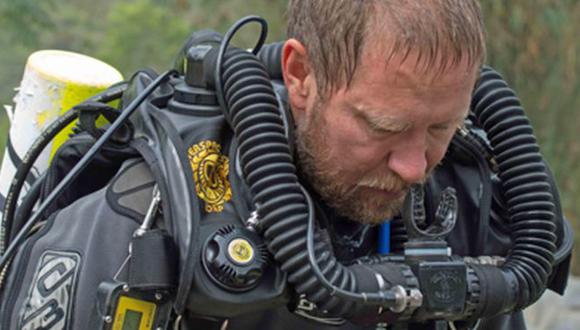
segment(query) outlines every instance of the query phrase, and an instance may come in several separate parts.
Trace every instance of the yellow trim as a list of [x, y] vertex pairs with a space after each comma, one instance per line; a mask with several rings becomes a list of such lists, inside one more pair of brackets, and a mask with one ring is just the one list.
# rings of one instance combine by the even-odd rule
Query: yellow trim
[[[63, 114], [74, 106], [105, 89], [104, 87], [96, 87], [69, 82], [64, 85], [62, 89], [62, 96], [60, 97], [59, 112], [59, 116], [62, 116]], [[49, 160], [51, 161], [58, 148], [67, 140], [72, 132], [72, 128], [76, 125], [76, 120], [55, 137], [52, 144]]]
[[139, 330], [151, 330], [153, 326], [154, 319], [157, 306], [153, 303], [146, 301], [128, 297], [122, 295], [119, 299], [118, 305], [115, 314], [113, 326], [113, 330], [122, 330], [127, 312], [128, 311], [138, 312], [142, 315], [140, 321]]

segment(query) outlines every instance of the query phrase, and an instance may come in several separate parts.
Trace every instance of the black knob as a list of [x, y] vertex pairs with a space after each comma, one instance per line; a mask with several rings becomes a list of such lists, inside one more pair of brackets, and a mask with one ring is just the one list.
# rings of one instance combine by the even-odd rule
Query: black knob
[[227, 225], [217, 230], [205, 245], [203, 253], [203, 263], [206, 270], [212, 279], [223, 288], [235, 291], [242, 291], [251, 289], [258, 283], [263, 273], [268, 261], [268, 257], [267, 250], [260, 237], [254, 232], [245, 228], [232, 225]]
[[204, 61], [206, 57], [213, 47], [210, 45], [197, 45], [197, 46], [190, 48], [187, 53], [186, 58], [187, 58], [185, 68], [185, 79], [188, 85], [193, 87], [206, 88], [208, 87], [206, 83], [205, 78], [208, 73], [206, 72], [209, 68], [206, 67]]

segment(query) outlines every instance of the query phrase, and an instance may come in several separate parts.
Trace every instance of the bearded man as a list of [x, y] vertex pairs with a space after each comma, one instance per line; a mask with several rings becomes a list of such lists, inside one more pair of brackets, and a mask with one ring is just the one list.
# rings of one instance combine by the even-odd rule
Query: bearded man
[[[456, 160], [452, 155], [445, 157], [455, 133], [467, 123], [473, 91], [486, 56], [484, 25], [478, 2], [469, 0], [405, 1], [336, 1], [290, 0], [288, 14], [288, 38], [283, 47], [282, 66], [288, 102], [295, 125], [295, 147], [301, 177], [317, 198], [323, 214], [319, 219], [329, 232], [336, 257], [344, 263], [376, 251], [379, 225], [400, 215], [405, 196], [413, 184], [435, 185], [449, 177], [449, 169]], [[448, 239], [455, 253], [462, 255], [505, 254], [509, 248], [508, 237], [493, 234], [494, 228], [477, 227], [480, 203], [471, 204], [465, 201], [459, 213], [464, 217]], [[287, 309], [279, 309], [272, 312], [229, 320], [229, 329], [368, 329], [348, 323], [336, 327], [310, 324], [288, 313]], [[477, 329], [526, 329], [522, 314], [518, 312], [481, 320]], [[488, 227], [505, 227], [505, 218], [491, 216], [496, 222]], [[477, 185], [470, 185], [466, 190], [471, 189], [472, 200], [476, 200]], [[455, 176], [457, 187], [463, 187], [462, 176]], [[469, 170], [463, 170], [466, 178], [474, 173]], [[417, 323], [409, 328], [422, 328]]]
[[299, 162], [304, 176], [321, 198], [340, 215], [361, 223], [377, 224], [397, 214], [410, 184], [423, 183], [442, 159], [454, 133], [467, 116], [473, 88], [485, 55], [484, 31], [477, 3], [473, 1], [400, 2], [396, 1], [292, 1], [289, 13], [289, 39], [285, 44], [283, 58], [284, 80], [289, 92], [289, 101], [297, 129], [296, 137]]
[[[133, 93], [160, 82], [131, 119], [129, 143], [122, 133], [101, 153], [83, 179], [93, 184], [72, 186], [20, 249], [0, 277], [0, 323], [6, 329], [86, 329], [90, 328], [137, 329], [165, 328], [182, 329], [384, 329], [396, 320], [395, 329], [447, 328], [445, 321], [413, 319], [418, 300], [405, 290], [393, 299], [405, 298], [399, 310], [368, 304], [384, 298], [395, 287], [409, 284], [409, 292], [417, 292], [417, 276], [405, 262], [377, 258], [379, 240], [391, 238], [390, 250], [401, 257], [407, 236], [400, 221], [406, 198], [420, 186], [425, 198], [423, 213], [434, 214], [442, 192], [450, 185], [457, 193], [457, 223], [435, 254], [445, 260], [460, 259], [463, 275], [450, 279], [444, 273], [441, 294], [447, 300], [430, 315], [450, 319], [467, 314], [451, 326], [463, 329], [526, 329], [520, 309], [534, 302], [547, 287], [561, 293], [565, 289], [571, 245], [563, 243], [564, 223], [555, 186], [541, 160], [518, 169], [517, 193], [501, 187], [502, 158], [496, 156], [506, 144], [491, 148], [480, 122], [488, 122], [474, 113], [472, 99], [486, 56], [484, 25], [477, 0], [290, 0], [288, 14], [288, 38], [273, 61], [281, 65], [282, 81], [265, 80], [265, 71], [246, 79], [258, 59], [238, 49], [226, 60], [224, 94], [229, 100], [242, 94], [242, 99], [227, 105], [249, 107], [232, 115], [206, 78], [215, 72], [204, 67], [220, 61], [210, 56], [221, 38], [210, 33], [191, 36], [204, 42], [187, 44], [188, 61], [177, 66], [185, 71], [164, 82], [145, 72], [135, 75], [123, 101], [126, 112], [137, 98]], [[41, 191], [49, 192], [67, 171], [66, 162], [87, 150], [88, 132], [67, 142], [54, 161]], [[465, 257], [509, 256], [515, 249], [525, 266], [491, 267], [475, 264], [468, 275]], [[331, 291], [313, 273], [318, 258], [326, 263], [317, 275], [332, 273], [329, 283], [342, 281], [364, 304], [343, 303], [335, 286]], [[521, 219], [506, 211], [510, 200], [527, 194], [539, 183], [541, 192], [515, 205], [535, 217], [521, 226]], [[454, 291], [464, 298], [455, 314], [449, 314]], [[517, 144], [515, 163], [535, 147]], [[518, 119], [493, 129], [497, 136], [523, 121]], [[257, 92], [259, 111], [240, 90]], [[275, 125], [273, 142], [260, 136], [274, 121]], [[279, 187], [292, 190], [288, 203], [275, 193]], [[540, 268], [540, 275], [527, 277], [529, 268]], [[382, 231], [387, 221], [391, 224], [392, 237]], [[265, 86], [253, 86], [254, 81], [265, 81]]]

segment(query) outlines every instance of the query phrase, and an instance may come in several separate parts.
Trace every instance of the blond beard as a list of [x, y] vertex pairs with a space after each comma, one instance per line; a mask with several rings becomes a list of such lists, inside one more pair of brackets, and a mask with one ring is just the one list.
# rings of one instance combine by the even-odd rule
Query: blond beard
[[391, 172], [381, 175], [371, 174], [363, 176], [358, 182], [345, 182], [342, 174], [335, 166], [337, 161], [332, 159], [328, 146], [324, 143], [326, 128], [321, 119], [320, 112], [323, 111], [321, 102], [317, 101], [311, 111], [312, 115], [308, 122], [296, 127], [296, 146], [301, 174], [326, 204], [332, 208], [340, 215], [364, 224], [379, 224], [400, 213], [404, 199], [404, 195], [394, 200], [384, 200], [379, 195], [364, 193], [362, 187], [381, 189], [389, 191], [397, 191], [408, 190], [408, 185], [395, 174]]

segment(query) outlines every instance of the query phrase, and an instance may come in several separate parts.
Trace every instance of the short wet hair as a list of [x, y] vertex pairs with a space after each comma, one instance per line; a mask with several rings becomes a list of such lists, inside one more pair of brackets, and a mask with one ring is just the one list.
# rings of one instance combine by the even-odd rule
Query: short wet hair
[[357, 69], [364, 46], [375, 31], [389, 31], [391, 40], [384, 56], [387, 62], [396, 54], [402, 54], [405, 60], [411, 51], [417, 51], [417, 67], [427, 70], [435, 68], [442, 73], [447, 68], [466, 59], [470, 65], [481, 65], [486, 57], [485, 30], [478, 0], [290, 0], [287, 13], [288, 19], [287, 36], [298, 40], [306, 47], [318, 86], [318, 93], [323, 96], [342, 87], [348, 87]]

